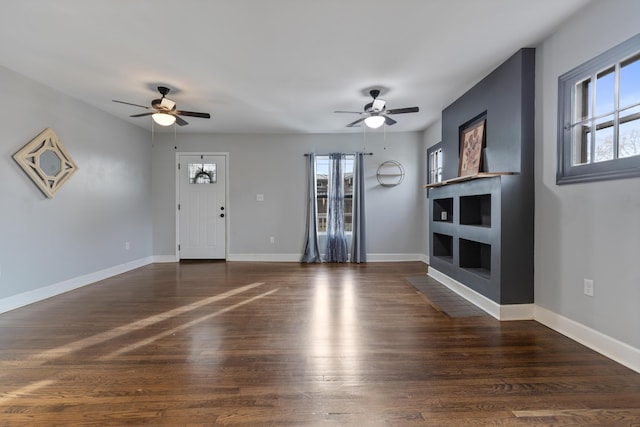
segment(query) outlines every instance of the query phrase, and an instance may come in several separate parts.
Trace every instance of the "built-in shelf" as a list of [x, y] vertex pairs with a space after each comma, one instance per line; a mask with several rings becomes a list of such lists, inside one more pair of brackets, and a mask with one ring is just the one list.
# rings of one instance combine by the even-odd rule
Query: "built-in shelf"
[[[431, 265], [437, 270], [478, 290], [493, 289], [500, 285], [502, 265], [498, 258], [493, 259], [497, 253], [500, 258], [502, 224], [500, 220], [500, 204], [503, 179], [499, 174], [485, 179], [469, 180], [450, 185], [433, 188], [430, 203], [432, 251]], [[442, 211], [446, 213], [448, 221], [443, 221]]]
[[437, 199], [433, 200], [433, 221], [440, 222], [447, 222], [451, 223], [453, 220], [453, 198], [449, 197], [450, 198], [445, 198]]
[[491, 274], [491, 245], [470, 240], [459, 238], [459, 267], [465, 269], [486, 278], [490, 278]]
[[448, 262], [453, 262], [453, 236], [437, 233], [433, 233], [433, 252], [434, 256], [439, 258]]
[[481, 226], [486, 227], [491, 227], [491, 194], [482, 194], [480, 195], [461, 196], [459, 200], [460, 204], [460, 218], [459, 222], [463, 225]]
[[[430, 226], [431, 250], [430, 267], [501, 304], [532, 302], [532, 283], [529, 271], [530, 237], [530, 215], [524, 214], [516, 202], [504, 202], [516, 200], [512, 197], [506, 200], [505, 188], [509, 188], [513, 181], [522, 178], [521, 173], [510, 177], [501, 175], [485, 176], [481, 179], [463, 181], [430, 189]], [[447, 221], [443, 221], [442, 211], [446, 213]], [[505, 242], [509, 243], [509, 250], [504, 250]]]

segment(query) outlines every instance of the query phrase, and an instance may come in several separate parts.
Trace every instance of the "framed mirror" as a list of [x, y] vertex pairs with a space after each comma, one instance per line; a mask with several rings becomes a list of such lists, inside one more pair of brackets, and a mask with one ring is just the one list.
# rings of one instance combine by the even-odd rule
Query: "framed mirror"
[[77, 167], [52, 129], [47, 128], [32, 140], [28, 143], [13, 156], [15, 160], [38, 187], [48, 198], [52, 198], [55, 194], [77, 169]]

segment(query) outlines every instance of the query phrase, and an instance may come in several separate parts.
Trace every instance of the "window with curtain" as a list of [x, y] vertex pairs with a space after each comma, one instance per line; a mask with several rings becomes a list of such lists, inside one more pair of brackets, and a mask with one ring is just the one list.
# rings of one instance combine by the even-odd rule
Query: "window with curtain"
[[324, 262], [343, 262], [362, 263], [366, 262], [366, 229], [365, 204], [364, 153], [347, 154], [335, 153], [325, 156], [309, 152], [307, 168], [307, 205], [305, 242], [301, 262], [308, 263], [322, 262], [321, 249], [324, 249]]
[[[328, 195], [329, 156], [316, 156], [316, 166], [317, 228], [318, 233], [325, 233], [327, 229]], [[354, 161], [355, 155], [346, 155], [342, 161], [342, 165], [344, 186], [344, 220], [345, 232], [350, 233], [353, 228], [353, 207]]]

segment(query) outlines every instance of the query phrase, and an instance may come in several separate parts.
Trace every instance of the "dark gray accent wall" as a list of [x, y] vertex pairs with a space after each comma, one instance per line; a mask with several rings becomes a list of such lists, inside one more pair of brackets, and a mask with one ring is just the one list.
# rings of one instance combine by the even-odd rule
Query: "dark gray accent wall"
[[[442, 136], [443, 148], [446, 153], [443, 166], [443, 180], [457, 177], [460, 127], [474, 118], [486, 112], [486, 160], [485, 171], [500, 172], [507, 171], [532, 173], [533, 165], [533, 126], [535, 55], [535, 49], [529, 48], [520, 50], [457, 100], [442, 111]], [[525, 152], [530, 145], [531, 151]]]
[[[534, 144], [535, 49], [527, 48], [519, 51], [442, 112], [442, 130], [444, 159], [443, 179], [456, 178], [458, 171], [460, 130], [470, 121], [482, 115], [486, 116], [486, 143], [483, 172], [511, 172], [515, 175], [483, 179], [431, 189], [430, 200], [450, 197], [453, 201], [452, 221], [443, 222], [433, 216], [433, 205], [430, 209], [430, 240], [431, 266], [500, 304], [533, 303]], [[490, 226], [483, 224], [472, 225], [461, 223], [461, 209], [466, 209], [460, 200], [484, 194], [490, 201]], [[434, 233], [452, 237], [452, 257], [440, 257], [434, 254]], [[475, 262], [479, 263], [481, 268], [467, 268]], [[467, 209], [477, 209], [473, 203], [467, 203]]]

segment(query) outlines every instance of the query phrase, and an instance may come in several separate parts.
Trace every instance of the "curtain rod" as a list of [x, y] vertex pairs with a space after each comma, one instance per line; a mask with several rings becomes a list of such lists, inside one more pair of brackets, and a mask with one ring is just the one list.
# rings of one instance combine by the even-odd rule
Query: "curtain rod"
[[[318, 156], [327, 156], [331, 154], [333, 153], [319, 153], [321, 154], [315, 153]], [[364, 155], [373, 155], [373, 153], [371, 152], [367, 153], [361, 153]], [[304, 156], [307, 157], [309, 156], [309, 153], [305, 153]], [[354, 153], [340, 153], [343, 154], [356, 154]]]

